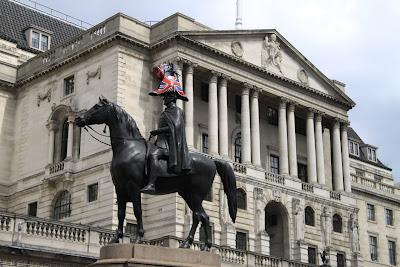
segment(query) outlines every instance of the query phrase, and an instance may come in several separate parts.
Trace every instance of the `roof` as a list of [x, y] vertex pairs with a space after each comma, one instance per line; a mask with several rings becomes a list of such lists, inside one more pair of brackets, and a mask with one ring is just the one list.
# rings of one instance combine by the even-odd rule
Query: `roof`
[[28, 28], [32, 27], [45, 30], [45, 32], [51, 32], [51, 47], [55, 47], [84, 31], [82, 29], [65, 22], [32, 9], [8, 0], [0, 0], [0, 38], [17, 44], [17, 47], [31, 52], [38, 53], [39, 51], [30, 48], [26, 39], [24, 31]]
[[[359, 157], [350, 154], [350, 155], [351, 158], [359, 160], [372, 165], [386, 169], [391, 171], [392, 169], [385, 165], [378, 159], [377, 158], [377, 162], [375, 162], [368, 160], [367, 155], [365, 155], [361, 148], [359, 151], [360, 155]], [[359, 136], [352, 127], [348, 127], [348, 139], [350, 139], [356, 141], [358, 144], [359, 142], [360, 147], [365, 146], [369, 146], [375, 148], [377, 148], [376, 147], [366, 144]]]

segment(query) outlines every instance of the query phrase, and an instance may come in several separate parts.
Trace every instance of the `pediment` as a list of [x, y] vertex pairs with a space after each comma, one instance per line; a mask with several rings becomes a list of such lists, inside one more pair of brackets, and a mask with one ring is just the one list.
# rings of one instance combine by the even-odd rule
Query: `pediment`
[[188, 32], [183, 35], [191, 39], [252, 64], [271, 72], [328, 95], [345, 102], [352, 106], [355, 103], [345, 94], [343, 89], [328, 78], [321, 72], [275, 30], [258, 30], [254, 31], [251, 30], [247, 31], [226, 31]]

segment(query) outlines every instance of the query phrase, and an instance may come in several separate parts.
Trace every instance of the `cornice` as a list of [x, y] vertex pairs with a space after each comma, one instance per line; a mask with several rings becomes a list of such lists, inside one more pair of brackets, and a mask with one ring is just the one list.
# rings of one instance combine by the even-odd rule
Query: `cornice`
[[328, 94], [327, 94], [308, 86], [280, 75], [276, 74], [256, 65], [222, 51], [190, 38], [181, 33], [175, 33], [155, 44], [150, 46], [150, 49], [155, 49], [170, 43], [174, 41], [182, 41], [196, 46], [211, 52], [216, 55], [232, 61], [238, 64], [249, 68], [256, 71], [262, 75], [267, 75], [279, 81], [293, 85], [298, 88], [303, 89], [315, 96], [321, 97], [324, 99], [334, 103], [339, 104], [349, 109], [355, 106], [355, 103], [351, 101], [348, 102], [337, 99]]

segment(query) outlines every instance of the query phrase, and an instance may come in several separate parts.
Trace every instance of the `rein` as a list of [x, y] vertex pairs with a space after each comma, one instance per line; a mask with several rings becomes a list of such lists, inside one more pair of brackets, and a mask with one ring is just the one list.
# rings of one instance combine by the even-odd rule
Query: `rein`
[[[100, 136], [107, 137], [111, 139], [111, 141], [112, 143], [114, 138], [115, 139], [123, 141], [128, 140], [132, 141], [139, 140], [139, 139], [132, 138], [118, 137], [114, 137], [100, 133], [91, 127], [90, 125], [87, 125], [83, 127], [89, 134], [89, 135], [97, 141], [101, 143], [111, 147], [111, 145], [100, 140], [89, 132], [88, 128], [98, 135]], [[141, 139], [145, 140], [144, 138]]]

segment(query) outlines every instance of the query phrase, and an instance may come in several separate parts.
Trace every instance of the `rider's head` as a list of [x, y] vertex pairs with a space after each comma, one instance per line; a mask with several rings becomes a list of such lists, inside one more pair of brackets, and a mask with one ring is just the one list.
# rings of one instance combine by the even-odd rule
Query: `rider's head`
[[163, 98], [164, 100], [164, 105], [167, 106], [171, 104], [176, 104], [177, 96], [178, 95], [174, 92], [169, 92], [171, 93], [164, 94]]

